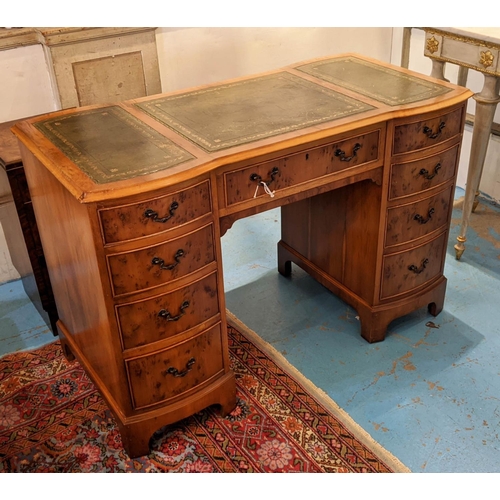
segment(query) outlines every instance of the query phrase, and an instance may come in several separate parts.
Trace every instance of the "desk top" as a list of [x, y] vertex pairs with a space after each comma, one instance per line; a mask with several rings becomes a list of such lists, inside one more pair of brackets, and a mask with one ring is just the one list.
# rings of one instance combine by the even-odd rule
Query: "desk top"
[[47, 114], [17, 124], [12, 130], [18, 137], [76, 198], [83, 202], [97, 201], [144, 192], [183, 181], [222, 166], [322, 140], [334, 135], [393, 118], [415, 114], [462, 102], [471, 95], [470, 91], [442, 81], [354, 54], [347, 54], [304, 62], [263, 74], [166, 94], [146, 97], [108, 106], [91, 106]]

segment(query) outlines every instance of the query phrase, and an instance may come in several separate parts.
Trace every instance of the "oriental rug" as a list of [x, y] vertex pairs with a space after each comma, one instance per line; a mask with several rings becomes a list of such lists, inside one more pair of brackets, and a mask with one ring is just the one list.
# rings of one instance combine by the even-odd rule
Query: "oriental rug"
[[9, 354], [0, 359], [0, 472], [32, 473], [119, 472], [151, 473], [174, 472], [236, 472], [240, 473], [263, 472], [345, 473], [410, 472], [407, 468], [375, 442], [326, 396], [291, 367], [280, 354], [231, 316], [228, 331], [231, 365], [237, 380], [237, 407], [225, 419], [219, 415], [216, 407], [211, 407], [177, 423], [159, 429], [152, 437], [149, 455], [131, 460], [124, 450], [115, 420], [94, 386], [78, 362], [67, 363], [58, 340], [36, 350]]

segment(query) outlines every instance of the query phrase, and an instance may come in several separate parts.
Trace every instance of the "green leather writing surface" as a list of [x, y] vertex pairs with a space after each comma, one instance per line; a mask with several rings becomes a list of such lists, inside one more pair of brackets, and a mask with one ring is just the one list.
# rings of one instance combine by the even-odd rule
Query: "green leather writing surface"
[[410, 75], [405, 74], [364, 60], [349, 56], [344, 58], [325, 60], [306, 64], [297, 68], [298, 70], [323, 80], [357, 92], [376, 100], [392, 106], [417, 102], [444, 94], [452, 90], [447, 87]]
[[37, 122], [33, 125], [38, 129], [74, 163], [97, 184], [126, 179], [155, 172], [175, 166], [195, 157], [123, 109], [117, 106], [110, 106], [104, 108], [82, 111]]
[[370, 105], [285, 72], [270, 75], [155, 99], [135, 104], [154, 118], [190, 140], [208, 152], [221, 150], [338, 119], [373, 109]]

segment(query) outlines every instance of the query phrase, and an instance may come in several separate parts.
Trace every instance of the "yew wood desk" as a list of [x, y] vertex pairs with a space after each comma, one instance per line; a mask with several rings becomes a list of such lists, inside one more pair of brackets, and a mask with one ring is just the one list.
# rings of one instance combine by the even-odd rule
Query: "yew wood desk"
[[219, 403], [224, 415], [235, 407], [235, 378], [229, 367], [220, 238], [237, 219], [278, 206], [282, 211], [282, 236], [278, 246], [278, 272], [290, 276], [293, 261], [359, 312], [362, 336], [369, 342], [381, 341], [391, 320], [425, 306], [436, 316], [443, 307], [446, 283], [443, 271], [466, 102], [472, 92], [458, 86], [352, 54], [304, 62], [261, 75], [116, 104], [56, 112], [17, 124], [13, 130], [21, 141], [21, 151], [59, 313], [58, 330], [68, 358], [76, 357], [87, 371], [118, 420], [126, 450], [132, 457], [148, 453], [148, 439], [157, 428]]

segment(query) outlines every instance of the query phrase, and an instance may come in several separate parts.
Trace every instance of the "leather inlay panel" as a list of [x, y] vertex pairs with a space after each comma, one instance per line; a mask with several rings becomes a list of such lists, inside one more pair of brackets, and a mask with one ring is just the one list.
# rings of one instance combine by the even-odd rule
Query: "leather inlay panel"
[[420, 101], [441, 95], [450, 92], [450, 88], [410, 75], [405, 74], [354, 57], [346, 57], [333, 60], [325, 60], [311, 63], [297, 67], [298, 70], [326, 81], [354, 91], [371, 98], [389, 105], [394, 106]]
[[105, 183], [132, 178], [141, 175], [149, 174], [176, 166], [195, 157], [165, 137], [118, 106], [110, 106], [104, 108], [82, 111], [37, 122], [33, 124], [76, 165], [97, 184]]
[[164, 97], [134, 104], [157, 120], [193, 142], [208, 152], [221, 150], [335, 120], [373, 109], [372, 106], [286, 72], [280, 72], [275, 74]]

